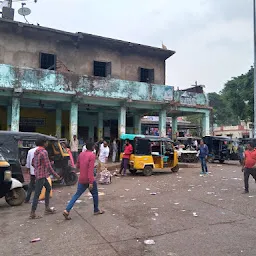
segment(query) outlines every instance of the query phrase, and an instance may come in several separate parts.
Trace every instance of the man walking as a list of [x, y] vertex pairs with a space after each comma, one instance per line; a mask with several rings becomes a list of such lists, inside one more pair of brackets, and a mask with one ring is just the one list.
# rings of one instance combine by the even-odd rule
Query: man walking
[[93, 148], [93, 144], [92, 146], [91, 144], [87, 146], [87, 151], [81, 153], [78, 158], [77, 167], [80, 171], [80, 175], [76, 194], [71, 199], [63, 213], [63, 215], [67, 221], [71, 219], [69, 215], [69, 214], [75, 203], [79, 198], [86, 190], [88, 187], [92, 195], [94, 204], [94, 215], [104, 214], [104, 211], [99, 210], [98, 205], [98, 193], [97, 184], [94, 178], [94, 166], [96, 158], [96, 155], [92, 152]]
[[34, 157], [32, 161], [32, 165], [34, 168], [36, 182], [35, 185], [35, 191], [30, 218], [34, 219], [38, 218], [42, 218], [41, 217], [36, 215], [35, 212], [37, 208], [38, 202], [39, 197], [44, 186], [46, 190], [45, 195], [45, 212], [46, 214], [50, 214], [55, 213], [55, 212], [54, 208], [49, 208], [49, 203], [51, 187], [47, 179], [48, 178], [50, 173], [54, 175], [55, 177], [59, 179], [60, 178], [58, 174], [54, 171], [52, 167], [49, 159], [48, 154], [45, 148], [47, 147], [47, 141], [43, 139], [40, 139], [36, 141], [36, 146], [38, 147], [34, 154]]
[[251, 174], [255, 180], [256, 178], [256, 171], [255, 167], [256, 163], [256, 151], [253, 146], [253, 143], [249, 142], [247, 146], [247, 149], [244, 153], [244, 161], [242, 170], [244, 173], [244, 181], [245, 189], [243, 193], [244, 194], [249, 193], [249, 178]]
[[70, 142], [70, 147], [73, 157], [75, 165], [77, 163], [78, 153], [78, 149], [79, 143], [76, 135], [73, 135], [73, 137]]
[[120, 172], [119, 173], [124, 176], [126, 176], [126, 171], [128, 167], [129, 163], [130, 157], [133, 151], [133, 149], [132, 145], [131, 145], [129, 140], [128, 139], [125, 141], [125, 145], [122, 159], [120, 170]]
[[207, 174], [208, 174], [207, 162], [206, 162], [209, 152], [208, 147], [204, 142], [203, 140], [200, 141], [199, 152], [199, 156], [201, 164], [201, 166], [202, 170], [200, 174], [202, 175]]
[[108, 160], [110, 150], [109, 149], [108, 144], [105, 140], [101, 146], [100, 145], [99, 158], [99, 169], [102, 170], [106, 167], [106, 164]]
[[28, 151], [26, 165], [27, 170], [30, 174], [30, 182], [28, 186], [27, 197], [26, 195], [25, 203], [29, 203], [30, 201], [31, 195], [33, 190], [35, 186], [35, 176], [34, 167], [32, 165], [32, 161], [34, 157], [34, 154], [38, 147], [34, 147]]

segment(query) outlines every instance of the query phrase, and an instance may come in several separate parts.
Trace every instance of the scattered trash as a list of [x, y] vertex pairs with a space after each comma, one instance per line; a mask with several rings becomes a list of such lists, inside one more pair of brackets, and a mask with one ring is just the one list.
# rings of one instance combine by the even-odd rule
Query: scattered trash
[[172, 189], [174, 191], [177, 189]]
[[141, 184], [138, 184], [139, 187]]
[[115, 214], [111, 214], [114, 216], [115, 216]]
[[193, 212], [193, 216], [195, 217], [199, 217], [198, 216], [196, 212]]
[[159, 215], [158, 213], [154, 213], [154, 214], [157, 218]]
[[249, 197], [249, 198], [253, 198], [255, 196], [252, 195], [250, 196]]
[[81, 200], [77, 200], [76, 203], [81, 203], [83, 201]]
[[151, 208], [151, 210], [152, 210], [155, 211], [153, 210], [158, 210], [158, 208]]
[[187, 211], [183, 209], [184, 210], [180, 210], [183, 212]]
[[146, 188], [147, 191], [150, 191], [150, 188]]
[[130, 200], [135, 201], [136, 201], [136, 198], [134, 198]]
[[45, 204], [45, 201], [44, 200], [40, 200], [39, 203], [40, 204]]
[[234, 174], [236, 171], [233, 171]]
[[221, 191], [227, 191], [229, 189], [221, 189]]
[[189, 189], [188, 192], [191, 192], [193, 190]]
[[176, 178], [180, 179], [183, 177], [179, 176]]
[[223, 166], [218, 164], [217, 167], [221, 167]]
[[151, 195], [156, 195], [157, 193], [156, 192], [152, 192], [152, 193], [149, 194]]
[[37, 238], [33, 239], [29, 242], [32, 243], [33, 243], [41, 241], [41, 239], [40, 238]]
[[101, 187], [99, 188], [98, 189], [98, 190], [102, 190], [106, 189]]
[[146, 203], [142, 203], [145, 205], [146, 205]]
[[179, 183], [181, 180], [178, 180]]
[[190, 187], [194, 187], [194, 185], [189, 185]]
[[152, 218], [152, 220], [156, 221], [156, 218]]
[[144, 244], [149, 245], [154, 245], [155, 243], [155, 241], [153, 240], [144, 240]]
[[215, 192], [207, 192], [208, 195], [215, 194]]
[[179, 256], [175, 253], [170, 252], [170, 253], [167, 254], [167, 256]]
[[20, 227], [24, 226], [24, 224], [20, 224]]
[[125, 191], [129, 191], [131, 189], [125, 189]]
[[118, 176], [118, 173], [115, 171], [113, 174], [113, 176]]
[[179, 203], [177, 202], [175, 203], [173, 204], [175, 205], [179, 205]]
[[121, 195], [120, 198], [123, 198], [124, 196], [125, 195]]
[[221, 201], [224, 199], [220, 198], [217, 200]]

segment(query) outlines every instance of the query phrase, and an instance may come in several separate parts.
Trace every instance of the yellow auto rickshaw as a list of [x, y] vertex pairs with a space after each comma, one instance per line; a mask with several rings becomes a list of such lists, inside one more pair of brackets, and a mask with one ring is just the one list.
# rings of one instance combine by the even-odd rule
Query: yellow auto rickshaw
[[[134, 174], [138, 171], [142, 171], [145, 176], [151, 176], [154, 169], [171, 170], [172, 172], [176, 172], [179, 170], [178, 159], [178, 153], [174, 149], [173, 143], [171, 139], [157, 136], [150, 136], [130, 134], [122, 134], [120, 140], [121, 138], [121, 147], [124, 147], [125, 141], [129, 140], [133, 147], [133, 152], [130, 158], [129, 169], [130, 173]], [[122, 160], [122, 152], [120, 157]]]

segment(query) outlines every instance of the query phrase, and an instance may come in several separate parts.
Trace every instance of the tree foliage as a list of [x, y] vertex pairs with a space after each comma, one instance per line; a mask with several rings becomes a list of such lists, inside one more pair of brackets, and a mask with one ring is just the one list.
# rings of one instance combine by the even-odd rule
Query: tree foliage
[[213, 123], [216, 123], [218, 125], [236, 125], [240, 123], [240, 120], [253, 121], [253, 112], [254, 98], [253, 67], [251, 67], [249, 71], [245, 74], [235, 77], [230, 80], [224, 85], [224, 89], [219, 93], [209, 93], [208, 96], [210, 106], [213, 107]]

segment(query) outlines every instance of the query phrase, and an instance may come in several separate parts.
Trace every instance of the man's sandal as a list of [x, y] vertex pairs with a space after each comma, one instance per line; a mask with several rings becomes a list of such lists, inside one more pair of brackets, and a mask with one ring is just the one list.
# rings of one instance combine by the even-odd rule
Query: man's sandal
[[35, 214], [31, 214], [29, 218], [32, 219], [41, 219], [43, 217]]
[[67, 220], [71, 220], [71, 217], [68, 215], [70, 214], [64, 211], [63, 214], [63, 215], [66, 221]]
[[94, 215], [100, 215], [105, 213], [105, 211], [103, 210], [99, 210], [98, 212], [94, 212]]
[[53, 207], [51, 208], [49, 208], [45, 209], [45, 214], [55, 214], [56, 213], [56, 209]]

